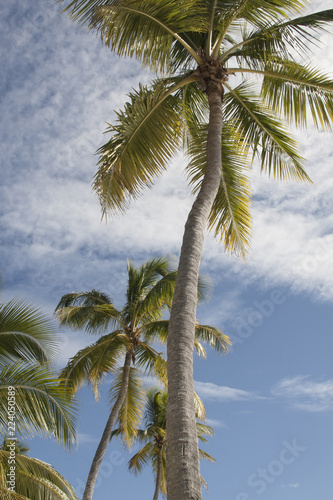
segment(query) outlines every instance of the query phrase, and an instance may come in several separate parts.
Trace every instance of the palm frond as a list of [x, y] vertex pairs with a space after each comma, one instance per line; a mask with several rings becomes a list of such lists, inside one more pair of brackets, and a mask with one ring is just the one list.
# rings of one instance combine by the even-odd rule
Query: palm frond
[[17, 432], [21, 436], [31, 437], [36, 435], [43, 436], [55, 437], [67, 447], [71, 446], [75, 441], [76, 403], [71, 396], [70, 390], [61, 384], [56, 376], [51, 374], [49, 368], [36, 363], [27, 365], [21, 362], [16, 362], [2, 368], [0, 372], [0, 429], [4, 435], [7, 428], [7, 397], [9, 388], [13, 388], [15, 395], [15, 416]]
[[[118, 417], [119, 429], [121, 429], [121, 434], [123, 439], [127, 446], [130, 446], [136, 434], [141, 418], [145, 400], [145, 396], [140, 378], [139, 373], [135, 368], [131, 368], [130, 371], [128, 386], [126, 396]], [[120, 369], [118, 375], [112, 384], [112, 387], [110, 393], [110, 398], [111, 406], [117, 399], [121, 386], [123, 369]]]
[[230, 339], [227, 335], [223, 334], [221, 330], [215, 327], [207, 325], [196, 324], [195, 329], [195, 339], [208, 344], [217, 352], [222, 354], [228, 352], [228, 347], [231, 343]]
[[282, 125], [267, 107], [264, 106], [255, 95], [251, 86], [244, 82], [237, 87], [233, 89], [227, 84], [225, 84], [230, 92], [225, 96], [225, 104], [224, 111], [227, 120], [230, 120], [237, 131], [251, 147], [254, 155], [258, 155], [261, 167], [261, 171], [266, 171], [268, 175], [272, 175], [283, 180], [310, 180], [302, 166], [302, 159], [296, 148], [296, 143], [285, 130]]
[[64, 295], [56, 307], [55, 312], [56, 317], [61, 325], [76, 329], [80, 329], [84, 328], [87, 333], [94, 334], [105, 331], [111, 327], [121, 324], [121, 313], [117, 310], [112, 302], [112, 299], [105, 294], [96, 290], [81, 292], [75, 292]]
[[[209, 229], [214, 230], [215, 236], [220, 238], [228, 252], [238, 252], [242, 257], [246, 254], [249, 243], [251, 223], [250, 210], [250, 190], [248, 180], [244, 172], [249, 169], [246, 154], [246, 150], [242, 145], [241, 135], [229, 125], [225, 125], [222, 137], [222, 176], [220, 186], [209, 217]], [[186, 168], [187, 174], [194, 193], [199, 190], [205, 173], [206, 165], [206, 156], [205, 139], [207, 132], [207, 126], [202, 126], [192, 138], [188, 151], [190, 161]]]
[[16, 358], [22, 359], [28, 361], [36, 361], [45, 362], [55, 355], [56, 348], [60, 344], [56, 339], [56, 330], [54, 325], [41, 311], [22, 299], [14, 299], [5, 304], [0, 304], [0, 359], [6, 360]]
[[320, 72], [308, 66], [303, 66], [295, 62], [289, 61], [282, 61], [278, 64], [268, 64], [263, 72], [264, 76], [262, 87], [262, 95], [270, 107], [274, 109], [280, 110], [284, 117], [290, 121], [294, 120], [296, 125], [302, 127], [306, 126], [307, 121], [307, 112], [309, 108], [314, 123], [316, 127], [330, 130], [332, 128], [333, 114], [333, 80]]
[[143, 467], [151, 460], [151, 456], [154, 445], [153, 443], [149, 442], [138, 452], [130, 459], [128, 465], [130, 470], [131, 470], [136, 474], [140, 473]]
[[[27, 499], [62, 500], [77, 500], [77, 497], [71, 485], [49, 464], [37, 459], [28, 457], [18, 452], [15, 455], [15, 492]], [[10, 455], [8, 451], [0, 450], [0, 463], [5, 473], [9, 473], [9, 459]]]
[[170, 90], [163, 80], [159, 80], [149, 89], [140, 85], [139, 90], [130, 94], [130, 101], [125, 106], [124, 111], [117, 113], [117, 124], [113, 126], [109, 125], [108, 132], [113, 134], [110, 140], [98, 150], [100, 158], [98, 163], [99, 167], [92, 186], [99, 196], [104, 215], [126, 209], [131, 199], [137, 198], [144, 188], [152, 185], [153, 181], [167, 168], [169, 161], [179, 148], [181, 144], [183, 125], [181, 101], [176, 96], [170, 95]]
[[122, 331], [116, 331], [104, 336], [96, 342], [78, 351], [69, 361], [67, 365], [62, 371], [60, 375], [63, 384], [71, 390], [75, 394], [86, 381], [92, 385], [93, 391], [96, 399], [100, 398], [98, 388], [104, 376], [108, 373], [113, 373], [118, 369], [120, 360], [124, 355], [126, 347], [126, 340]]

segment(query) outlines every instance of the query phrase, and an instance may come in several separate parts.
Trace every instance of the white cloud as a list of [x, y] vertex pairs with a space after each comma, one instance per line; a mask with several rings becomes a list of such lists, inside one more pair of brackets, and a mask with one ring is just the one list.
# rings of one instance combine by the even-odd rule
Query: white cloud
[[213, 419], [207, 418], [205, 422], [205, 424], [206, 424], [214, 428], [222, 428], [227, 427], [225, 423], [222, 421], [217, 419]]
[[78, 433], [77, 436], [78, 444], [79, 446], [83, 445], [87, 443], [96, 442], [98, 442], [98, 439], [94, 437], [89, 434], [82, 433]]
[[316, 382], [309, 379], [309, 376], [297, 376], [290, 378], [285, 378], [279, 381], [271, 390], [273, 396], [284, 399], [289, 404], [291, 408], [304, 411], [312, 412], [333, 411], [333, 380], [328, 380], [321, 382]]
[[194, 384], [195, 391], [204, 399], [219, 401], [253, 401], [257, 400], [266, 399], [253, 392], [252, 392], [225, 386], [220, 386], [216, 384], [209, 382], [205, 382], [195, 381]]

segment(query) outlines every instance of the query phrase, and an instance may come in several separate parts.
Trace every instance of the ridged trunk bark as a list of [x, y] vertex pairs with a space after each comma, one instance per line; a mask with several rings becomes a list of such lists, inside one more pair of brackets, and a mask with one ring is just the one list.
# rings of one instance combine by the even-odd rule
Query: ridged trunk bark
[[113, 407], [106, 425], [101, 439], [95, 454], [88, 476], [85, 489], [82, 500], [92, 500], [93, 493], [99, 470], [109, 442], [112, 431], [122, 405], [125, 399], [127, 392], [132, 356], [133, 350], [126, 352], [125, 362], [124, 362], [122, 379], [120, 391], [117, 399]]
[[158, 500], [160, 488], [161, 481], [162, 467], [162, 450], [160, 447], [158, 457], [158, 466], [156, 479], [155, 486], [155, 490], [153, 500]]
[[207, 141], [207, 161], [205, 173], [201, 188], [189, 214], [185, 227], [176, 283], [168, 331], [167, 354], [168, 388], [167, 419], [167, 500], [202, 500], [196, 421], [194, 405], [193, 368], [193, 354], [197, 299], [197, 286], [205, 232], [207, 225], [209, 214], [218, 191], [222, 172], [221, 167], [222, 105], [222, 92], [220, 83], [210, 79], [206, 90], [208, 97], [210, 111]]

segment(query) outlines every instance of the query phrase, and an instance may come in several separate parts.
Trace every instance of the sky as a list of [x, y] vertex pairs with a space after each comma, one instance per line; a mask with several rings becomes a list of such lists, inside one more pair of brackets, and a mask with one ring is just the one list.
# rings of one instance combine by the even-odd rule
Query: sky
[[[256, 167], [251, 171], [253, 228], [250, 254], [245, 262], [225, 254], [221, 245], [210, 234], [206, 236], [201, 270], [212, 282], [211, 298], [197, 309], [199, 322], [217, 326], [231, 337], [233, 344], [228, 355], [222, 357], [209, 351], [207, 360], [195, 358], [195, 388], [205, 403], [208, 421], [216, 433], [203, 448], [217, 459], [217, 464], [202, 463], [202, 473], [210, 488], [203, 494], [205, 500], [332, 500], [333, 432], [332, 302], [333, 298], [333, 135], [310, 128], [294, 132], [313, 184], [282, 183], [260, 176]], [[41, 307], [51, 316], [61, 296], [72, 291], [99, 289], [111, 295], [120, 308], [126, 287], [126, 258], [132, 259], [137, 265], [154, 256], [167, 255], [177, 260], [187, 214], [193, 200], [183, 170], [185, 160], [180, 154], [172, 161], [167, 172], [131, 206], [127, 213], [103, 222], [98, 201], [91, 188], [91, 180], [96, 170], [96, 149], [105, 142], [106, 122], [112, 123], [131, 90], [151, 77], [137, 61], [114, 56], [95, 35], [77, 26], [61, 13], [61, 6], [50, 0], [13, 0], [0, 3], [1, 98], [0, 131], [1, 164], [0, 201], [0, 258], [4, 289], [1, 298], [23, 297]], [[96, 403], [89, 387], [84, 387], [79, 393], [78, 447], [69, 454], [52, 440], [35, 439], [28, 442], [32, 455], [52, 464], [76, 489], [81, 497], [90, 464], [108, 416], [107, 380]], [[129, 452], [115, 441], [107, 450], [95, 491], [94, 500], [134, 498], [144, 500], [153, 496], [153, 477], [148, 467], [139, 477], [127, 472], [127, 462], [138, 447]], [[56, 367], [63, 367], [70, 356], [95, 339], [83, 333], [59, 330], [61, 346]], [[333, 75], [333, 35], [323, 34], [310, 62]], [[323, 10], [331, 7], [329, 0], [313, 1], [312, 10]]]

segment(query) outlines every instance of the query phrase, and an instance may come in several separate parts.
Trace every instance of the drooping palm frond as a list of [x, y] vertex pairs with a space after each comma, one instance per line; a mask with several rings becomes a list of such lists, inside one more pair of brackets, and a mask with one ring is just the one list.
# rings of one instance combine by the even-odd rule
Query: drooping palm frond
[[227, 353], [228, 349], [231, 344], [231, 340], [227, 335], [223, 334], [221, 330], [215, 327], [207, 325], [196, 324], [195, 331], [195, 336], [196, 340], [210, 345], [210, 347], [219, 353]]
[[[123, 439], [126, 444], [130, 445], [135, 437], [141, 418], [145, 400], [145, 396], [140, 379], [139, 373], [135, 368], [131, 368], [130, 371], [128, 386], [125, 399], [118, 417], [118, 427]], [[119, 369], [119, 373], [113, 382], [110, 392], [110, 400], [111, 406], [117, 399], [121, 388], [122, 378], [122, 373], [123, 369]]]
[[90, 28], [98, 30], [105, 44], [118, 54], [122, 56], [133, 56], [139, 59], [143, 64], [163, 71], [169, 64], [171, 48], [175, 39], [190, 52], [195, 59], [200, 60], [195, 51], [180, 34], [187, 29], [190, 19], [192, 31], [205, 31], [205, 10], [201, 3], [194, 0], [184, 0], [180, 3], [175, 0], [143, 0], [107, 0], [103, 1], [97, 0], [73, 1], [65, 10], [70, 10], [72, 19], [78, 21], [82, 24], [88, 22]]
[[7, 411], [7, 399], [9, 387], [15, 392], [15, 419], [17, 432], [20, 436], [32, 437], [36, 435], [54, 437], [68, 448], [75, 442], [75, 427], [77, 408], [76, 403], [71, 396], [71, 391], [59, 382], [58, 378], [50, 373], [49, 367], [35, 363], [27, 365], [22, 362], [15, 362], [1, 368], [0, 375], [0, 428], [2, 435], [6, 433], [8, 420]]
[[154, 444], [149, 442], [138, 452], [130, 459], [129, 464], [129, 469], [133, 470], [133, 472], [137, 474], [141, 472], [143, 467], [149, 463], [154, 446]]
[[303, 160], [296, 148], [296, 143], [290, 136], [282, 125], [269, 109], [262, 104], [254, 92], [252, 86], [244, 82], [237, 87], [233, 89], [227, 84], [226, 85], [229, 91], [225, 98], [225, 106], [224, 108], [226, 119], [231, 121], [237, 131], [251, 147], [253, 154], [258, 156], [260, 163], [261, 171], [266, 171], [268, 174], [283, 180], [288, 179], [293, 179], [306, 181], [310, 180], [302, 166]]
[[[0, 484], [1, 498], [19, 498], [39, 500], [78, 500], [75, 492], [71, 485], [49, 464], [40, 460], [26, 456], [21, 451], [20, 446], [17, 446], [15, 453], [15, 485], [14, 492], [8, 489], [8, 482]], [[9, 473], [10, 461], [10, 451], [4, 449], [0, 451], [0, 466], [6, 475]], [[15, 495], [11, 496], [13, 492]]]
[[[241, 146], [242, 136], [230, 126], [226, 124], [222, 138], [222, 174], [220, 186], [209, 217], [209, 229], [214, 230], [216, 236], [222, 240], [226, 249], [231, 252], [237, 252], [242, 256], [246, 255], [250, 237], [251, 222], [250, 209], [250, 190], [248, 178], [245, 173], [248, 169], [247, 152], [245, 146]], [[203, 146], [207, 132], [207, 126], [202, 126], [192, 137], [188, 150], [190, 161], [186, 168], [189, 182], [193, 187], [194, 194], [200, 189], [206, 168], [206, 152]]]
[[296, 126], [305, 127], [308, 121], [307, 114], [308, 107], [315, 125], [318, 128], [331, 130], [333, 117], [333, 82], [319, 71], [292, 61], [282, 61], [278, 64], [267, 64], [264, 73], [264, 77], [262, 85], [262, 96], [271, 108], [279, 110], [284, 117], [290, 121], [294, 121]]
[[54, 324], [38, 309], [22, 299], [14, 299], [5, 304], [0, 304], [0, 358], [3, 362], [17, 358], [28, 361], [39, 361], [42, 363], [47, 361], [55, 355], [56, 349], [59, 344], [56, 338], [56, 332]]
[[181, 111], [181, 101], [175, 96], [170, 94], [170, 90], [163, 80], [158, 80], [150, 89], [140, 86], [139, 90], [130, 94], [130, 102], [125, 105], [124, 111], [118, 112], [116, 126], [110, 125], [106, 132], [112, 133], [111, 139], [98, 150], [100, 158], [98, 163], [99, 167], [94, 179], [93, 188], [98, 193], [104, 214], [125, 210], [131, 199], [135, 199], [145, 187], [150, 186], [157, 177], [167, 168], [169, 161], [178, 150], [181, 144], [183, 127], [183, 121]]
[[65, 385], [75, 394], [86, 381], [92, 385], [93, 391], [96, 399], [99, 399], [99, 385], [107, 373], [115, 373], [119, 366], [120, 361], [123, 357], [126, 350], [126, 340], [124, 335], [120, 329], [102, 337], [94, 343], [78, 351], [68, 362], [66, 366], [62, 371], [60, 375]]
[[94, 334], [106, 331], [111, 327], [122, 325], [123, 327], [121, 313], [117, 310], [112, 302], [112, 299], [105, 294], [97, 290], [82, 292], [75, 292], [64, 295], [56, 307], [55, 311], [55, 315], [61, 325], [71, 328], [78, 329], [84, 328], [87, 333]]

